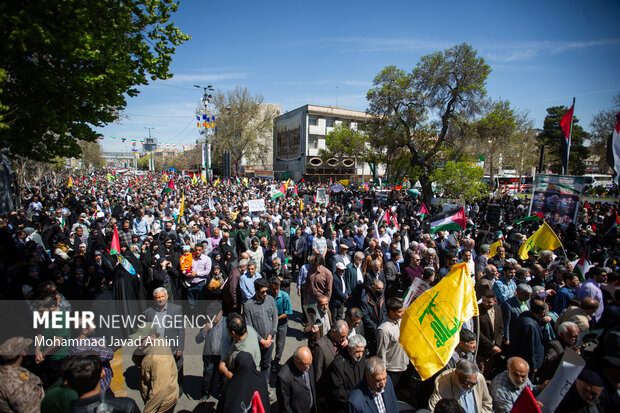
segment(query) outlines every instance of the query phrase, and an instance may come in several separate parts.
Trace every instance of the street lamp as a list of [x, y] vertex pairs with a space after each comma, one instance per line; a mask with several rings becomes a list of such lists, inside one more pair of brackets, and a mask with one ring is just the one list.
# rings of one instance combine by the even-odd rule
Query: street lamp
[[[210, 138], [205, 129], [205, 141], [206, 149], [203, 145], [202, 152], [202, 163], [203, 169], [206, 169], [207, 178], [212, 179], [211, 162], [211, 145]], [[203, 96], [201, 100], [204, 105], [204, 115], [202, 116], [207, 116], [207, 108], [209, 103], [213, 96], [209, 93], [215, 90], [212, 85], [205, 86], [193, 85], [195, 87], [203, 90]]]

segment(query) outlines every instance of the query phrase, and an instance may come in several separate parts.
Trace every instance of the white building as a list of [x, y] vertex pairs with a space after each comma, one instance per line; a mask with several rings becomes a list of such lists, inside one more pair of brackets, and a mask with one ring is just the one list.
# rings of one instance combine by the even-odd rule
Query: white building
[[335, 180], [348, 179], [352, 181], [361, 181], [369, 178], [371, 174], [370, 168], [354, 158], [332, 158], [325, 161], [319, 156], [319, 149], [326, 149], [325, 137], [337, 125], [343, 123], [352, 129], [356, 129], [360, 124], [368, 119], [369, 115], [363, 112], [330, 106], [305, 105], [277, 117], [274, 121], [273, 147], [274, 171], [279, 172], [289, 171], [292, 179], [298, 181], [302, 176], [310, 180], [315, 179], [326, 180], [331, 177]]

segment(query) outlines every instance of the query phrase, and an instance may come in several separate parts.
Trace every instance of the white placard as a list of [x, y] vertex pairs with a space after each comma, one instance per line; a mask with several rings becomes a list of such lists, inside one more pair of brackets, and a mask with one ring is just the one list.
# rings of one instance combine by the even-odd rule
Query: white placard
[[561, 362], [552, 379], [536, 399], [543, 404], [542, 409], [542, 413], [551, 413], [555, 411], [557, 407], [561, 402], [580, 373], [585, 366], [585, 360], [571, 348], [567, 347], [562, 358]]
[[412, 302], [416, 300], [418, 297], [431, 288], [430, 284], [423, 280], [419, 278], [415, 278], [409, 288], [408, 292], [405, 297], [403, 301], [403, 307], [408, 308]]
[[265, 203], [264, 199], [255, 199], [251, 200], [248, 200], [248, 204], [249, 212], [254, 212], [263, 211], [267, 208], [265, 208]]

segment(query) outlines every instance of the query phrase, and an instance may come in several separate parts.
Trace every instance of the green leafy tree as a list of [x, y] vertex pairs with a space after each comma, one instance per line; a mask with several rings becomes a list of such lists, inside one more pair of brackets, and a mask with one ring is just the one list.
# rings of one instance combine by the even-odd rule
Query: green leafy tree
[[9, 1], [0, 3], [0, 70], [6, 73], [7, 79], [2, 88], [0, 102], [8, 107], [2, 114], [9, 128], [0, 130], [0, 146], [11, 158], [20, 155], [47, 162], [57, 156], [78, 158], [80, 151], [79, 140], [94, 142], [98, 134], [92, 129], [114, 121], [127, 103], [126, 96], [133, 97], [138, 94], [137, 86], [147, 84], [149, 79], [165, 79], [172, 76], [169, 69], [175, 47], [189, 39], [169, 20], [179, 5], [175, 0], [129, 0], [121, 2], [113, 0], [47, 0], [43, 1]]
[[319, 154], [322, 158], [327, 159], [333, 157], [354, 157], [361, 158], [360, 160], [365, 161], [368, 155], [368, 152], [366, 146], [366, 139], [363, 133], [359, 130], [354, 130], [342, 124], [337, 124], [325, 137], [325, 144], [327, 149], [320, 149]]
[[591, 129], [590, 142], [590, 153], [599, 158], [597, 167], [603, 172], [608, 171], [609, 167], [606, 160], [607, 142], [610, 135], [615, 127], [617, 120], [617, 115], [620, 110], [620, 94], [613, 97], [613, 108], [602, 110], [595, 114], [590, 124]]
[[273, 130], [273, 120], [276, 115], [276, 110], [268, 105], [263, 104], [263, 97], [259, 95], [252, 96], [246, 88], [237, 87], [233, 90], [225, 93], [218, 92], [213, 100], [216, 110], [216, 133], [214, 139], [213, 162], [216, 166], [224, 151], [230, 151], [231, 165], [236, 173], [240, 173], [241, 159], [251, 157], [259, 161], [266, 161]]
[[445, 197], [459, 200], [467, 202], [480, 197], [486, 193], [487, 189], [483, 182], [484, 171], [482, 167], [472, 165], [471, 162], [463, 161], [456, 162], [448, 160], [443, 169], [436, 169], [433, 173], [432, 179]]
[[[569, 108], [563, 106], [547, 107], [547, 115], [544, 121], [543, 132], [538, 135], [538, 142], [545, 145], [545, 155], [544, 164], [554, 173], [561, 173], [562, 168], [561, 155], [561, 149], [563, 134], [560, 124], [562, 118]], [[589, 135], [578, 123], [578, 118], [574, 116], [573, 123], [568, 167], [570, 175], [581, 175], [585, 173], [586, 165], [584, 161], [588, 156], [588, 150], [584, 145], [584, 141], [589, 139]]]
[[514, 139], [517, 128], [515, 111], [510, 105], [509, 100], [500, 100], [493, 102], [489, 102], [484, 109], [483, 116], [479, 119], [473, 122], [471, 126], [471, 131], [478, 142], [485, 157], [485, 163], [489, 168], [490, 181], [493, 183], [496, 169], [499, 163], [499, 158], [508, 146]]
[[479, 112], [481, 103], [486, 93], [485, 87], [486, 79], [491, 69], [470, 45], [462, 44], [423, 57], [411, 72], [407, 72], [394, 66], [385, 67], [375, 78], [373, 82], [374, 87], [368, 92], [369, 112], [373, 117], [367, 122], [370, 142], [375, 149], [386, 156], [397, 154], [404, 149], [409, 152], [411, 168], [420, 173], [418, 177], [422, 188], [424, 199], [428, 204], [432, 196], [431, 182], [438, 153], [452, 144], [450, 129], [454, 120], [461, 116], [466, 118]]

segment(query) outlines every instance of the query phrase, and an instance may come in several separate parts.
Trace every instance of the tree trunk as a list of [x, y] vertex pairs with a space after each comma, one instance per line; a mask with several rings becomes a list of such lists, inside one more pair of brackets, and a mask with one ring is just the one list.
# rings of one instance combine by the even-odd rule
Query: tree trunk
[[493, 156], [491, 154], [490, 159], [490, 177], [491, 189], [494, 190], [495, 190], [494, 172]]
[[431, 182], [427, 175], [422, 175], [419, 177], [419, 181], [422, 188], [422, 194], [424, 201], [428, 208], [429, 207], [430, 207], [433, 194]]

